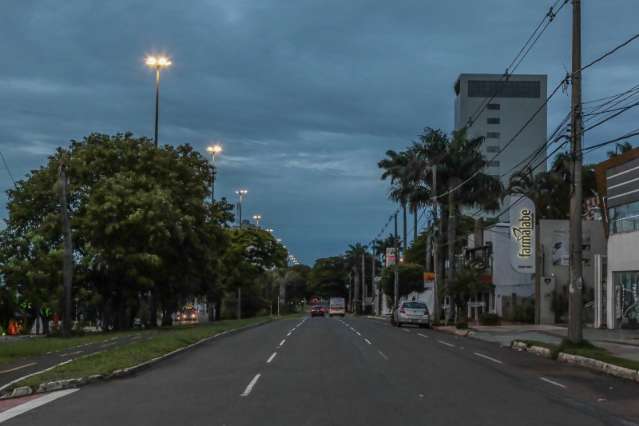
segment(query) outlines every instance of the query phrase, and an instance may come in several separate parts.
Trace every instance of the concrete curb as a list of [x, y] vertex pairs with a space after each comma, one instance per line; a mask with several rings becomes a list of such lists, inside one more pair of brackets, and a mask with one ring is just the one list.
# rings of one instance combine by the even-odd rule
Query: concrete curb
[[519, 351], [526, 351], [545, 358], [552, 359], [552, 351], [548, 348], [541, 346], [537, 346], [533, 345], [529, 347], [525, 342], [517, 340], [513, 340], [511, 343], [511, 349]]
[[623, 367], [618, 366], [594, 359], [577, 355], [569, 354], [563, 352], [558, 354], [557, 361], [580, 366], [599, 372], [639, 383], [639, 371]]
[[472, 330], [468, 329], [457, 329], [443, 328], [439, 326], [432, 326], [432, 329], [437, 331], [462, 337], [467, 337], [472, 335], [473, 334]]
[[[268, 320], [238, 328], [224, 331], [201, 339], [193, 343], [136, 365], [122, 369], [115, 370], [110, 374], [99, 374], [86, 377], [74, 378], [42, 383], [35, 388], [27, 386], [23, 386], [12, 388], [8, 388], [7, 391], [0, 395], [0, 400], [20, 397], [39, 393], [43, 393], [71, 388], [75, 388], [100, 381], [104, 381], [131, 375], [148, 368], [162, 361], [210, 341], [221, 337], [231, 335], [267, 324], [274, 321], [272, 318]], [[60, 365], [56, 365], [48, 369], [35, 374], [38, 374], [48, 371]], [[96, 355], [94, 354], [88, 354], [87, 356]], [[64, 364], [74, 361], [70, 360]]]

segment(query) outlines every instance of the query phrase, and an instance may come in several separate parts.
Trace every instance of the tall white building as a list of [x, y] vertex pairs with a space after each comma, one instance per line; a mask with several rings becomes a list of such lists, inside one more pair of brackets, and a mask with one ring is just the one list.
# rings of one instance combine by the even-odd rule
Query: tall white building
[[[539, 151], [531, 165], [540, 165], [534, 170], [538, 172], [546, 170], [546, 149], [541, 147], [547, 142], [547, 110], [544, 104], [547, 96], [547, 75], [511, 75], [507, 82], [501, 74], [461, 74], [455, 84], [455, 129], [459, 129], [468, 124], [472, 117], [475, 120], [468, 130], [468, 137], [484, 136], [485, 140], [481, 150], [488, 161], [502, 150], [501, 154], [489, 163], [483, 173], [499, 176], [503, 185], [507, 188], [510, 175], [521, 167], [510, 170], [535, 152]], [[532, 121], [519, 135], [514, 137], [539, 108], [541, 109]], [[513, 137], [515, 139], [506, 147]]]

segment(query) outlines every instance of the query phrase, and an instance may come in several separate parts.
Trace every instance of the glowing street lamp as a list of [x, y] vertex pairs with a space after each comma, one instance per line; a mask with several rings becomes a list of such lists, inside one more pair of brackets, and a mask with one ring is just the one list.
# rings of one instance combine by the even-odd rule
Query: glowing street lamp
[[154, 142], [157, 149], [158, 146], [158, 131], [159, 109], [159, 97], [160, 75], [160, 70], [168, 67], [172, 65], [172, 61], [168, 57], [164, 56], [156, 56], [150, 55], [145, 58], [145, 64], [156, 71], [156, 84], [155, 82], [156, 89], [155, 112], [155, 119], [154, 138]]
[[252, 217], [255, 222], [256, 222], [256, 225], [259, 229], [259, 223], [262, 218], [263, 217], [259, 214], [256, 214]]
[[216, 166], [215, 161], [216, 155], [220, 154], [223, 150], [221, 144], [217, 144], [207, 147], [207, 151], [211, 156], [212, 171], [211, 184], [211, 203], [214, 203], [215, 199], [214, 198], [214, 188], [216, 172]]

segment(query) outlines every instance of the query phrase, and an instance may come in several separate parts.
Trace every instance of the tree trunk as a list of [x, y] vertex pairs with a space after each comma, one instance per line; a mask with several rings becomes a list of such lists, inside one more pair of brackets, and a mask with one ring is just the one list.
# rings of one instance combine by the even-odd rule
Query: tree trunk
[[156, 295], [154, 290], [149, 291], [149, 327], [152, 328], [156, 328], [157, 326], [157, 295]]
[[[455, 192], [451, 190], [456, 186], [457, 179], [451, 179], [449, 182], [448, 207], [448, 228], [447, 232], [448, 248], [448, 263], [449, 265], [447, 277], [447, 290], [450, 292], [451, 284], [455, 277], [455, 271], [456, 267], [455, 263], [456, 233], [456, 219], [457, 211], [456, 213]], [[448, 319], [453, 309], [449, 309]], [[451, 298], [451, 304], [452, 302], [452, 296]]]
[[[444, 232], [447, 228], [448, 218], [446, 208], [442, 208], [441, 207], [437, 233], [437, 264], [438, 262], [436, 273], [437, 286], [439, 293], [435, 296], [442, 300], [442, 294], [448, 294], [448, 281], [445, 279], [447, 275], [445, 268], [446, 254], [445, 256], [446, 249], [445, 244], [446, 236]], [[441, 309], [440, 311], [440, 317], [436, 319], [438, 323], [441, 318]], [[446, 320], [449, 318], [446, 315]], [[440, 302], [439, 306], [441, 306]]]
[[354, 280], [353, 287], [354, 285], [353, 301], [354, 309], [354, 313], [359, 313], [360, 306], [359, 301], [360, 279], [360, 277], [359, 272], [357, 267], [353, 267]]
[[415, 244], [416, 239], [417, 241], [418, 231], [418, 220], [417, 216], [418, 210], [416, 204], [413, 208], [413, 219], [414, 223], [413, 236], [413, 244]]
[[405, 254], [407, 247], [407, 208], [406, 203], [402, 203], [403, 215], [403, 253]]

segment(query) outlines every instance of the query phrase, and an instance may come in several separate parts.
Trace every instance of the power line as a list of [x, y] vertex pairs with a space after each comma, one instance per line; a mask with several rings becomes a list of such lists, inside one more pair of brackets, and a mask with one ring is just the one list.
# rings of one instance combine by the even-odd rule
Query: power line
[[600, 56], [586, 65], [581, 67], [579, 71], [583, 71], [598, 63], [615, 53], [619, 50], [628, 45], [635, 40], [639, 38], [639, 32], [625, 41]]
[[639, 136], [639, 129], [635, 129], [619, 137], [600, 143], [588, 147], [582, 148], [582, 153], [586, 153], [614, 143], [631, 138], [635, 136]]
[[4, 167], [11, 180], [14, 187], [14, 189], [17, 185], [12, 173], [9, 167], [5, 157], [3, 153], [0, 150], [0, 157], [2, 161]]

